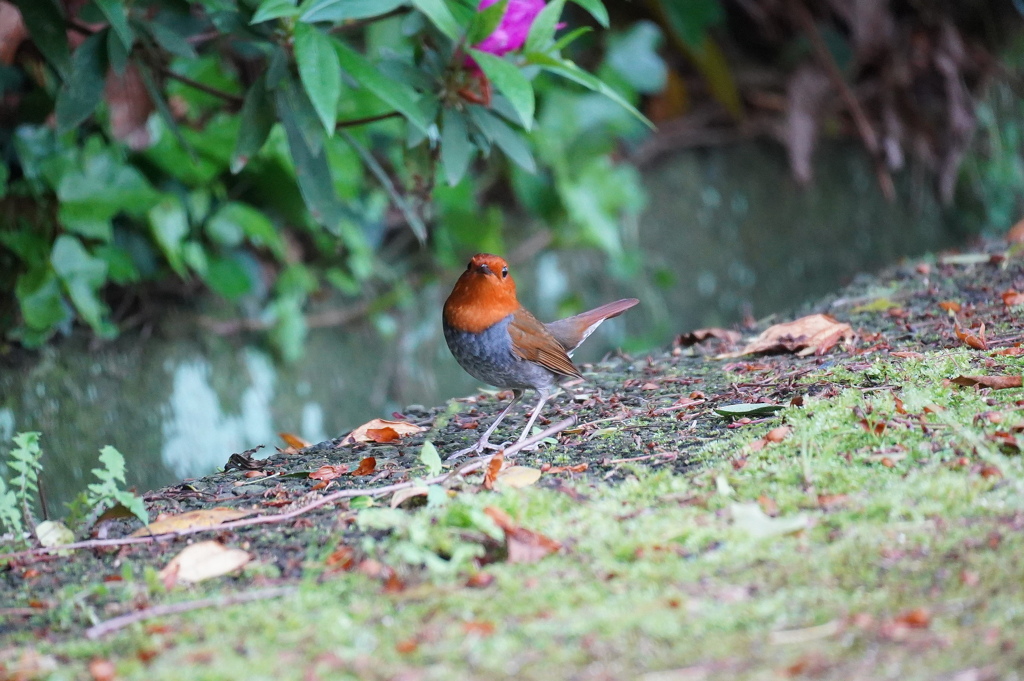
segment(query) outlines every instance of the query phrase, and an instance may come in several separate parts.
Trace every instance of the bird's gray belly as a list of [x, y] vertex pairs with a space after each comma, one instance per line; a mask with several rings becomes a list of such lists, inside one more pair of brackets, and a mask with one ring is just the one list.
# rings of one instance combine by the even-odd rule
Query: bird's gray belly
[[444, 324], [444, 335], [451, 352], [462, 368], [475, 378], [495, 387], [520, 390], [530, 388], [541, 390], [550, 389], [558, 380], [554, 373], [539, 365], [517, 357], [513, 352], [507, 329], [511, 315], [479, 333], [465, 332]]

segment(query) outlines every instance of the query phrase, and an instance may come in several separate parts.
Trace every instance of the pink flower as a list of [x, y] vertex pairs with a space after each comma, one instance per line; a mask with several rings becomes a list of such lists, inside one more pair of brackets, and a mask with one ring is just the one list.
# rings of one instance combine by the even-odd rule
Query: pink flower
[[[509, 0], [505, 12], [500, 22], [493, 32], [483, 40], [474, 46], [476, 49], [499, 56], [520, 49], [525, 43], [531, 27], [538, 15], [545, 7], [545, 0]], [[480, 0], [478, 11], [483, 10], [499, 1], [497, 0]]]

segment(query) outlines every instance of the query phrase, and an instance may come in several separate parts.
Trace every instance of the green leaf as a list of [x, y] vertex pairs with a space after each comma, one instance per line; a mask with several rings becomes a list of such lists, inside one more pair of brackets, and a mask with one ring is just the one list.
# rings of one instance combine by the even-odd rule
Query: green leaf
[[[276, 100], [278, 115], [286, 134], [300, 191], [312, 217], [335, 235], [339, 225], [349, 214], [336, 193], [325, 151], [321, 146], [315, 151], [310, 148], [303, 134], [304, 125], [302, 121], [304, 117], [296, 110], [294, 101], [286, 94], [287, 90], [278, 90]], [[317, 123], [320, 134], [324, 132]]]
[[120, 285], [124, 285], [140, 281], [141, 276], [128, 251], [118, 246], [110, 244], [103, 244], [94, 248], [94, 254], [107, 264], [109, 280]]
[[267, 247], [282, 262], [286, 257], [284, 241], [272, 221], [261, 212], [247, 203], [229, 202], [220, 206], [206, 224], [207, 231], [212, 235], [216, 234], [237, 233], [240, 241], [242, 235], [247, 236], [254, 245]]
[[601, 0], [572, 0], [577, 4], [582, 7], [591, 14], [598, 23], [606, 30], [609, 26], [609, 17], [606, 9]]
[[422, 13], [444, 34], [454, 42], [458, 42], [462, 34], [462, 28], [446, 4], [444, 0], [412, 0], [413, 6]]
[[265, 78], [262, 74], [250, 87], [245, 96], [240, 114], [240, 123], [238, 135], [231, 161], [231, 172], [236, 174], [242, 170], [252, 157], [258, 153], [265, 143], [276, 120], [272, 102], [267, 91]]
[[624, 108], [645, 125], [653, 130], [655, 125], [617, 92], [595, 76], [585, 71], [569, 60], [553, 58], [539, 53], [532, 53], [528, 55], [528, 62], [535, 64], [548, 71], [573, 81], [614, 101]]
[[565, 4], [565, 0], [555, 0], [546, 5], [543, 10], [539, 13], [530, 28], [524, 48], [525, 52], [542, 51], [552, 42]]
[[584, 26], [576, 29], [558, 39], [552, 47], [551, 52], [558, 53], [567, 47], [580, 37], [588, 33], [592, 32], [592, 27]]
[[430, 123], [424, 115], [418, 104], [419, 95], [409, 86], [385, 76], [377, 67], [364, 56], [339, 41], [333, 41], [342, 68], [361, 85], [395, 109], [424, 134], [429, 134]]
[[400, 7], [407, 5], [409, 0], [308, 0], [301, 5], [301, 21], [310, 23], [319, 22], [338, 22], [346, 20], [370, 18], [386, 14]]
[[276, 91], [279, 116], [283, 117], [281, 113], [282, 102], [286, 101], [291, 123], [295, 130], [298, 131], [305, 145], [313, 155], [321, 155], [325, 138], [325, 131], [323, 125], [315, 108], [304, 90], [292, 75], [288, 75], [282, 79]]
[[470, 52], [483, 72], [499, 91], [509, 100], [526, 129], [529, 130], [532, 126], [535, 104], [534, 90], [531, 84], [518, 67], [502, 58], [472, 48]]
[[70, 69], [70, 52], [66, 35], [66, 20], [60, 3], [55, 0], [13, 0], [18, 9], [34, 43], [62, 78], [66, 78]]
[[117, 35], [126, 51], [130, 52], [135, 38], [134, 33], [129, 24], [125, 4], [122, 0], [93, 0], [103, 14], [107, 19], [114, 33]]
[[426, 466], [430, 476], [436, 476], [441, 473], [443, 466], [438, 452], [435, 446], [431, 441], [427, 440], [422, 446], [419, 456], [420, 462]]
[[338, 54], [334, 47], [334, 40], [314, 26], [303, 23], [295, 25], [294, 38], [294, 51], [301, 81], [329, 137], [333, 135], [337, 116], [337, 108], [341, 93], [341, 69]]
[[678, 35], [688, 46], [694, 49], [700, 49], [708, 35], [708, 30], [724, 21], [725, 14], [720, 0], [688, 0], [682, 3], [675, 0], [655, 0], [670, 29]]
[[65, 304], [59, 281], [53, 270], [47, 267], [33, 269], [19, 276], [16, 284], [15, 291], [25, 324], [34, 330], [46, 331], [68, 319], [69, 311]]
[[229, 300], [236, 301], [251, 291], [253, 282], [246, 269], [237, 259], [211, 256], [204, 280], [215, 292]]
[[101, 336], [110, 336], [116, 330], [104, 319], [106, 308], [97, 295], [99, 290], [106, 282], [107, 266], [104, 261], [91, 255], [76, 237], [66, 234], [58, 237], [53, 248], [50, 260], [55, 272], [60, 279], [74, 306], [83, 319]]
[[193, 46], [187, 41], [186, 37], [177, 32], [174, 28], [163, 24], [158, 20], [141, 24], [159, 46], [171, 54], [188, 59], [198, 59], [198, 54]]
[[283, 296], [274, 300], [269, 307], [269, 312], [275, 323], [269, 333], [270, 341], [278, 350], [286, 361], [295, 361], [301, 357], [308, 328], [302, 312], [302, 298], [295, 296]]
[[183, 260], [183, 243], [189, 231], [189, 225], [187, 212], [181, 200], [173, 195], [165, 195], [165, 199], [148, 211], [148, 219], [152, 235], [172, 268], [178, 275], [184, 277], [186, 272]]
[[108, 31], [106, 41], [106, 49], [107, 61], [110, 69], [119, 76], [123, 76], [128, 64], [129, 52], [124, 46], [119, 36], [113, 31]]
[[463, 177], [475, 152], [475, 148], [470, 141], [465, 120], [461, 114], [452, 109], [445, 109], [442, 114], [441, 149], [441, 159], [449, 185], [456, 185]]
[[296, 6], [296, 0], [264, 0], [259, 6], [254, 14], [250, 23], [255, 24], [283, 17], [295, 17], [299, 15], [299, 10]]
[[63, 84], [58, 92], [55, 107], [58, 134], [63, 134], [75, 128], [89, 117], [95, 110], [102, 98], [107, 66], [105, 44], [107, 31], [101, 31], [86, 39], [75, 51], [72, 57], [69, 77]]
[[737, 403], [739, 404], [725, 405], [714, 409], [715, 412], [722, 416], [735, 418], [747, 416], [769, 416], [784, 408], [784, 405], [761, 403], [754, 404], [748, 403]]
[[663, 38], [661, 31], [655, 23], [647, 21], [637, 21], [626, 30], [619, 32], [610, 38], [606, 54], [606, 63], [617, 72], [637, 92], [648, 94], [660, 92], [665, 88], [668, 72], [667, 66], [658, 51]]
[[489, 140], [494, 142], [512, 161], [528, 172], [536, 173], [536, 164], [529, 147], [521, 135], [514, 130], [499, 118], [480, 107], [471, 107], [470, 112], [471, 117], [481, 131]]
[[466, 44], [471, 45], [476, 45], [492, 34], [501, 22], [507, 9], [509, 0], [500, 0], [481, 11], [476, 12], [474, 16], [467, 35]]

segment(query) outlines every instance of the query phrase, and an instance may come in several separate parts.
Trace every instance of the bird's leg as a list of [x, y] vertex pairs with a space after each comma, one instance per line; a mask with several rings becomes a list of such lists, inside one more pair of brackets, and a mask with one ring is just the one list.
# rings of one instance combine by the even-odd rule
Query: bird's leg
[[523, 397], [523, 390], [513, 390], [513, 398], [486, 430], [477, 443], [467, 448], [458, 451], [447, 458], [446, 461], [452, 461], [468, 454], [480, 454], [486, 449], [499, 449], [499, 446], [489, 443], [489, 438], [499, 424], [513, 406]]
[[537, 404], [531, 413], [526, 425], [517, 440], [517, 442], [521, 442], [529, 436], [534, 423], [540, 414], [542, 409], [546, 402], [551, 396], [549, 392], [545, 390], [539, 390], [540, 398]]

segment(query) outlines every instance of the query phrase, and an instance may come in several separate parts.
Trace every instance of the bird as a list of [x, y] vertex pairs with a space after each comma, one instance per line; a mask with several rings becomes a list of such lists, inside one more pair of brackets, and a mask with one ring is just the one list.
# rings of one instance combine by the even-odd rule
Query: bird
[[473, 377], [490, 385], [512, 391], [513, 398], [475, 444], [448, 457], [448, 462], [470, 453], [480, 454], [486, 449], [501, 449], [489, 442], [490, 436], [512, 407], [521, 400], [527, 388], [535, 390], [540, 397], [517, 441], [524, 441], [559, 381], [568, 378], [584, 378], [571, 359], [572, 352], [605, 320], [619, 315], [640, 302], [634, 298], [618, 300], [577, 315], [549, 323], [542, 323], [518, 302], [514, 280], [504, 259], [496, 255], [480, 253], [472, 257], [444, 304], [442, 317], [444, 337], [451, 352], [459, 365]]

